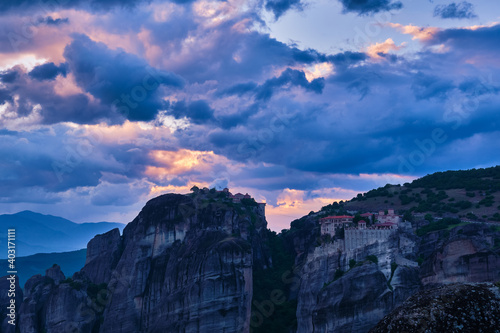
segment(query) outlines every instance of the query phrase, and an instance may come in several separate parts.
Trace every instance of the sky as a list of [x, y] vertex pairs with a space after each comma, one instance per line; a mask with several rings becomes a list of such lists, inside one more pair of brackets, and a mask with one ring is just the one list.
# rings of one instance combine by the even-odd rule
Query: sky
[[41, 0], [7, 0], [0, 2], [0, 214], [28, 210], [65, 217], [76, 222], [130, 222], [148, 200], [163, 193], [189, 193], [191, 186], [229, 188], [231, 192], [250, 193], [258, 202], [267, 202], [266, 213], [270, 229], [278, 231], [289, 226], [291, 221], [332, 202], [349, 199], [362, 192], [388, 184], [401, 184], [436, 171], [489, 167], [500, 164], [500, 2], [491, 0], [452, 1], [448, 0], [218, 0], [123, 0]]

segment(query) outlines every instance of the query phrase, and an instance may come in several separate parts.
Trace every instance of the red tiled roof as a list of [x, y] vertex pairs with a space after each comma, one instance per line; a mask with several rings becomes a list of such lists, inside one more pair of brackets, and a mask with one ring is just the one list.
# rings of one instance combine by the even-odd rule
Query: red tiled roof
[[374, 225], [377, 226], [394, 226], [397, 224], [395, 223], [387, 222], [385, 223], [381, 223]]
[[358, 221], [358, 225], [360, 223], [362, 223], [366, 224], [366, 221], [362, 220]]

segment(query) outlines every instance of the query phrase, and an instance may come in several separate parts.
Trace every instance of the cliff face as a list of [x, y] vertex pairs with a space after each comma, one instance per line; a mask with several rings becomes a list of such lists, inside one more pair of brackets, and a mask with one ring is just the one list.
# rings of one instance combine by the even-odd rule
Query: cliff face
[[445, 283], [464, 282], [494, 282], [500, 280], [500, 253], [494, 249], [494, 238], [500, 238], [499, 232], [490, 226], [482, 224], [470, 224], [462, 227], [453, 229], [450, 231], [441, 231], [430, 234], [422, 239], [421, 252], [427, 259], [423, 264], [420, 273], [421, 278], [424, 285], [435, 286]]
[[355, 251], [341, 252], [334, 244], [328, 243], [315, 248], [309, 255], [302, 271], [302, 277], [297, 310], [298, 332], [366, 332], [395, 307], [401, 303], [420, 288], [417, 269], [403, 266], [396, 266], [399, 239], [398, 235], [394, 235], [385, 242], [376, 243], [359, 249]]
[[[326, 242], [320, 246], [311, 242], [307, 256], [301, 266], [301, 281], [297, 308], [298, 332], [367, 332], [383, 318], [417, 291], [456, 282], [494, 282], [500, 280], [500, 254], [494, 249], [495, 239], [500, 236], [494, 227], [483, 224], [470, 224], [451, 229], [433, 232], [417, 237], [411, 229], [402, 229], [386, 240], [351, 251], [339, 250], [339, 243]], [[423, 263], [419, 266], [415, 265], [418, 258]]]
[[[85, 332], [248, 332], [252, 295], [252, 265], [270, 266], [270, 260], [263, 245], [267, 224], [262, 211], [257, 206], [236, 204], [226, 200], [211, 200], [202, 196], [195, 198], [191, 196], [169, 194], [150, 200], [138, 216], [125, 229], [122, 237], [114, 230], [94, 238], [89, 244], [87, 252], [87, 263], [80, 273], [75, 274], [70, 282], [56, 284], [50, 276], [31, 278], [27, 285], [31, 291], [19, 316], [24, 319], [19, 327], [22, 332]], [[51, 324], [58, 319], [58, 327]]]
[[109, 333], [134, 332], [293, 332], [328, 332], [367, 332], [383, 318], [417, 292], [456, 282], [494, 282], [500, 280], [499, 227], [482, 224], [470, 224], [427, 233], [418, 238], [410, 225], [404, 224], [388, 238], [353, 250], [345, 250], [341, 240], [333, 241], [319, 237], [318, 213], [312, 213], [293, 222], [290, 230], [278, 235], [266, 230], [267, 225], [262, 207], [250, 202], [234, 203], [222, 194], [204, 192], [191, 195], [167, 194], [149, 201], [137, 217], [125, 228], [122, 237], [116, 229], [97, 236], [88, 243], [85, 268], [67, 279], [56, 264], [47, 270], [45, 276], [35, 275], [25, 284], [25, 298], [18, 313], [19, 332]]

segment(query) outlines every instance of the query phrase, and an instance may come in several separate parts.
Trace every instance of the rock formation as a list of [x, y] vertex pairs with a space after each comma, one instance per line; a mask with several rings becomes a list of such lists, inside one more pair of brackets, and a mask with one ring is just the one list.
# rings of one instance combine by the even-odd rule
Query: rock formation
[[418, 269], [413, 267], [398, 266], [396, 262], [399, 238], [395, 235], [385, 242], [381, 242], [370, 245], [353, 252], [341, 252], [331, 243], [316, 247], [309, 255], [301, 273], [301, 284], [297, 308], [298, 332], [366, 332], [395, 307], [400, 304], [420, 288], [420, 281], [418, 277]]
[[235, 204], [223, 197], [215, 198], [208, 194], [195, 196], [171, 194], [161, 196], [148, 202], [136, 219], [127, 225], [121, 238], [116, 229], [97, 236], [88, 243], [86, 266], [71, 279], [61, 280], [61, 276], [53, 270], [48, 270], [46, 277], [38, 276], [32, 277], [26, 284], [27, 295], [20, 312], [20, 332], [27, 332], [158, 332], [248, 332], [252, 295], [252, 265], [267, 266], [271, 264], [264, 240], [267, 224], [261, 208], [251, 202], [244, 204]]
[[[307, 257], [303, 262], [296, 261], [301, 268], [301, 282], [297, 308], [298, 332], [366, 332], [385, 316], [419, 290], [457, 282], [491, 282], [500, 281], [500, 254], [493, 249], [494, 241], [499, 235], [495, 228], [482, 224], [470, 224], [451, 229], [431, 232], [419, 238], [411, 230], [400, 230], [384, 242], [378, 242], [353, 251], [340, 251], [337, 243], [327, 242], [320, 245], [311, 241]], [[415, 267], [417, 257], [423, 262], [421, 266]]]
[[369, 333], [430, 332], [487, 332], [496, 333], [500, 332], [500, 287], [485, 283], [483, 284], [454, 284], [446, 285], [433, 289], [420, 292], [414, 295], [376, 325]]
[[[135, 219], [128, 224], [121, 235], [117, 229], [96, 236], [88, 243], [85, 268], [67, 279], [57, 265], [47, 269], [45, 276], [35, 275], [24, 286], [24, 300], [18, 312], [18, 332], [23, 333], [52, 333], [207, 332], [295, 332], [299, 333], [324, 332], [366, 332], [417, 292], [453, 283], [494, 282], [500, 280], [499, 227], [482, 224], [469, 224], [426, 233], [418, 237], [411, 225], [405, 224], [389, 236], [366, 246], [346, 250], [340, 235], [335, 240], [320, 238], [318, 219], [322, 212], [314, 213], [292, 222], [291, 229], [278, 235], [267, 230], [263, 207], [248, 199], [235, 202], [224, 192], [201, 190], [188, 195], [168, 194], [150, 200]], [[475, 288], [479, 300], [490, 299], [494, 288]], [[397, 314], [384, 320], [393, 328], [398, 319]], [[272, 317], [281, 315], [287, 320], [286, 326]], [[439, 295], [428, 301], [439, 303]], [[488, 318], [484, 312], [477, 313], [484, 319]]]

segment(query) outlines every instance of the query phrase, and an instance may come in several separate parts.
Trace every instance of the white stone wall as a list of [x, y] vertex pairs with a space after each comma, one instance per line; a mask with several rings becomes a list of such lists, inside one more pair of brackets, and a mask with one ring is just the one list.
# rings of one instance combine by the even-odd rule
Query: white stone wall
[[385, 241], [394, 230], [386, 229], [345, 229], [345, 248], [347, 251], [355, 249], [370, 244], [372, 244], [378, 241]]
[[335, 236], [335, 228], [333, 223], [329, 223], [325, 222], [321, 224], [321, 235], [323, 235], [328, 234], [332, 236], [332, 237]]

